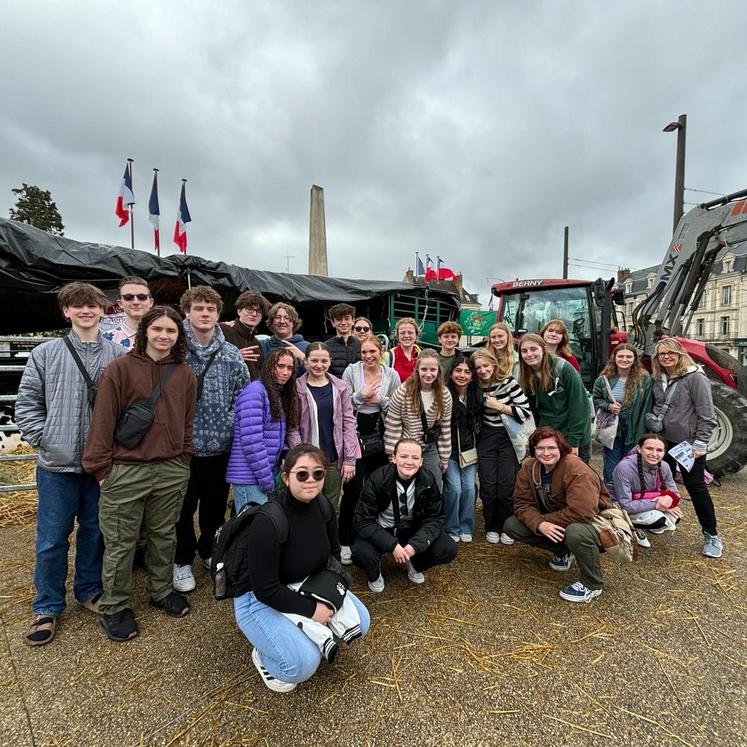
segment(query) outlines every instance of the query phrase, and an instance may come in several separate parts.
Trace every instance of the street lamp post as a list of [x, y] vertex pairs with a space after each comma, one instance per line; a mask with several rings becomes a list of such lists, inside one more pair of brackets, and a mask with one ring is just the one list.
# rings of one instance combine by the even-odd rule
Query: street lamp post
[[676, 166], [675, 175], [674, 198], [673, 221], [673, 235], [684, 212], [684, 190], [685, 154], [687, 114], [681, 114], [676, 122], [670, 122], [663, 130], [663, 132], [670, 132], [677, 131]]

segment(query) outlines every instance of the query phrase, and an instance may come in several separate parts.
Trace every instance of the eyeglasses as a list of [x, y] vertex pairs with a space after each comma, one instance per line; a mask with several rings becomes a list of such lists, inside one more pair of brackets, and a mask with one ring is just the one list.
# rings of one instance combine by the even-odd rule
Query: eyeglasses
[[258, 307], [254, 306], [247, 306], [240, 309], [252, 314], [261, 314], [262, 310]]
[[657, 353], [657, 357], [663, 358], [664, 357], [679, 357], [681, 353], [674, 351], [664, 351]]
[[326, 471], [324, 468], [317, 468], [312, 471], [302, 468], [289, 473], [294, 475], [298, 481], [304, 483], [310, 480], [314, 482], [319, 482], [325, 479]]
[[354, 326], [354, 331], [359, 332], [366, 332], [370, 331], [371, 328], [368, 326]]
[[121, 296], [122, 300], [127, 302], [131, 302], [136, 299], [142, 302], [146, 301], [150, 298], [150, 294], [144, 293], [132, 294], [128, 293]]

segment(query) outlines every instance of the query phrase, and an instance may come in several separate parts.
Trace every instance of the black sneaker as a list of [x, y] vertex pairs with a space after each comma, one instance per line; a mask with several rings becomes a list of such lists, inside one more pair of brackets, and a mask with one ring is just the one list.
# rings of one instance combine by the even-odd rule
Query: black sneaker
[[99, 614], [99, 621], [106, 633], [109, 639], [116, 642], [123, 642], [128, 641], [134, 638], [138, 635], [138, 627], [132, 609], [126, 608], [118, 612], [111, 614]]
[[186, 597], [173, 591], [162, 599], [157, 601], [152, 599], [150, 601], [151, 605], [161, 610], [172, 617], [182, 617], [188, 614], [190, 610], [190, 606]]

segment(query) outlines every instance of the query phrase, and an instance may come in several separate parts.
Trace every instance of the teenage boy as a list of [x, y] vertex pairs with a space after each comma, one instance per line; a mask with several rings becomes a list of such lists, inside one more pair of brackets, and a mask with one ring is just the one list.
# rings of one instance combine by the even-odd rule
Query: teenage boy
[[[173, 571], [173, 588], [179, 592], [191, 592], [196, 586], [192, 565], [197, 551], [204, 567], [209, 569], [215, 532], [224, 523], [229, 487], [226, 481], [226, 471], [232, 440], [235, 399], [249, 380], [249, 373], [239, 350], [225, 339], [218, 322], [223, 303], [219, 295], [212, 287], [202, 285], [186, 290], [181, 299], [187, 347], [186, 361], [197, 376], [197, 400], [192, 439], [193, 452], [189, 483], [176, 527], [177, 540]], [[196, 539], [193, 516], [199, 505], [200, 538]]]
[[102, 332], [103, 337], [129, 350], [133, 349], [136, 332], [140, 321], [144, 315], [152, 306], [154, 302], [147, 283], [144, 279], [136, 276], [128, 276], [121, 279], [118, 283], [119, 293], [118, 303], [124, 312], [124, 317], [119, 324]]
[[[44, 342], [33, 350], [22, 375], [14, 415], [24, 439], [38, 450], [36, 477], [38, 496], [34, 583], [37, 591], [33, 604], [34, 618], [26, 634], [25, 643], [34, 647], [50, 642], [55, 634], [56, 619], [66, 607], [65, 583], [67, 578], [69, 539], [77, 519], [75, 570], [73, 585], [74, 596], [82, 607], [97, 614], [102, 589], [101, 578], [103, 543], [98, 523], [99, 485], [93, 476], [85, 472], [81, 463], [83, 448], [89, 428], [95, 387], [104, 369], [114, 359], [125, 354], [124, 349], [102, 338], [98, 325], [109, 303], [101, 290], [87, 283], [76, 282], [64, 285], [57, 297], [65, 319], [70, 321], [72, 328], [67, 337]], [[93, 386], [89, 385], [68, 345], [71, 345]]]
[[447, 377], [450, 366], [453, 359], [462, 334], [462, 328], [457, 322], [451, 321], [446, 321], [439, 326], [437, 333], [441, 348], [438, 354], [440, 371], [442, 379], [447, 386], [448, 384]]
[[227, 341], [237, 347], [249, 370], [252, 381], [257, 380], [260, 376], [262, 364], [262, 357], [260, 341], [256, 338], [255, 331], [270, 308], [270, 303], [262, 294], [249, 291], [244, 291], [237, 299], [235, 305], [238, 317], [233, 323], [220, 323], [220, 327]]
[[[132, 568], [136, 542], [141, 530], [146, 544], [145, 560], [148, 590], [152, 605], [174, 617], [182, 617], [190, 611], [186, 598], [173, 591], [172, 584], [176, 525], [189, 476], [189, 464], [192, 454], [192, 431], [196, 394], [196, 380], [192, 369], [184, 362], [186, 343], [181, 317], [170, 307], [158, 306], [150, 309], [141, 320], [132, 351], [111, 363], [102, 377], [83, 458], [84, 468], [96, 477], [101, 487], [99, 521], [105, 544], [102, 576], [103, 593], [99, 603], [99, 620], [107, 635], [112, 641], [127, 641], [138, 635], [138, 627], [129, 604], [132, 584]], [[130, 431], [131, 439], [122, 434], [118, 423], [132, 423], [135, 418], [122, 419], [123, 414], [137, 404], [142, 408], [144, 399], [152, 404], [153, 420], [142, 419], [137, 437]]]
[[349, 304], [341, 303], [331, 307], [328, 312], [328, 317], [338, 334], [325, 342], [330, 351], [331, 361], [329, 372], [338, 377], [342, 377], [342, 374], [347, 366], [360, 360], [360, 342], [352, 333], [353, 322], [356, 312], [355, 308]]

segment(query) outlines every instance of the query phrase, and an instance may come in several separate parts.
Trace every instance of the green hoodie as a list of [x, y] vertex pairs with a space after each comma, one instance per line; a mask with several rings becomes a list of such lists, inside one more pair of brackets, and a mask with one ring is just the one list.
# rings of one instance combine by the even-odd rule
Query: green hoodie
[[[634, 387], [631, 400], [621, 412], [621, 417], [624, 423], [627, 436], [627, 445], [636, 443], [646, 431], [645, 416], [651, 409], [652, 381], [650, 376], [646, 373], [642, 380]], [[603, 376], [599, 376], [593, 386], [592, 395], [595, 409], [606, 409], [611, 402]], [[614, 389], [619, 377], [613, 376], [608, 378], [610, 389]]]

